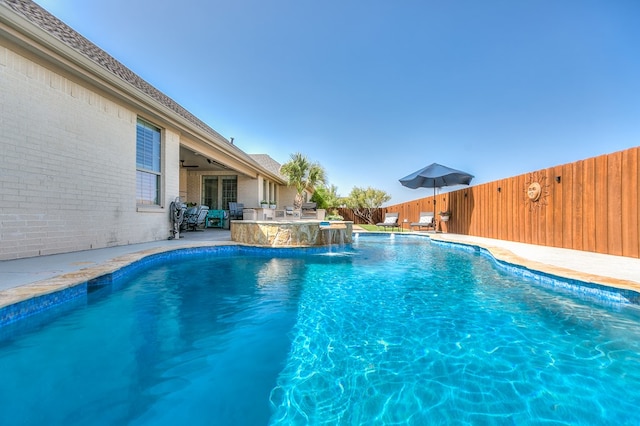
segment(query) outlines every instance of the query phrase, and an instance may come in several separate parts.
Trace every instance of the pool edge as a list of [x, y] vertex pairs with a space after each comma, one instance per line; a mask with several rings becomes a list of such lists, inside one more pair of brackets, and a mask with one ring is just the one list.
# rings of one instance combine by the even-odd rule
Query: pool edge
[[[467, 247], [489, 257], [501, 268], [513, 274], [534, 280], [547, 286], [556, 288], [569, 286], [574, 287], [580, 286], [589, 289], [611, 289], [606, 293], [622, 295], [624, 301], [615, 296], [607, 296], [603, 298], [613, 302], [629, 303], [636, 305], [640, 305], [640, 285], [632, 281], [577, 271], [528, 259], [517, 255], [505, 248], [484, 244], [480, 242], [454, 241], [429, 235], [430, 240], [436, 244]], [[579, 291], [578, 293], [588, 293], [588, 291]], [[576, 293], [575, 289], [571, 292]]]
[[[304, 246], [292, 247], [269, 247], [250, 245], [232, 241], [204, 241], [172, 246], [165, 246], [136, 251], [113, 258], [103, 263], [28, 284], [0, 291], [0, 327], [38, 313], [86, 294], [88, 290], [88, 283], [100, 281], [110, 282], [114, 276], [136, 264], [144, 264], [143, 260], [159, 255], [182, 250], [226, 247], [253, 248], [260, 250], [273, 250], [278, 251], [308, 249], [313, 248]], [[539, 281], [551, 280], [552, 286], [557, 284], [552, 280], [557, 280], [575, 285], [597, 286], [630, 292], [640, 296], [640, 286], [632, 281], [585, 273], [530, 260], [515, 254], [507, 249], [477, 242], [454, 241], [439, 237], [435, 234], [405, 232], [400, 235], [425, 237], [434, 243], [462, 247], [480, 251], [491, 258], [499, 266], [517, 275], [524, 275]], [[638, 297], [633, 297], [633, 303], [626, 299], [626, 303], [639, 304]], [[379, 234], [374, 232], [362, 232], [354, 231], [354, 234]]]

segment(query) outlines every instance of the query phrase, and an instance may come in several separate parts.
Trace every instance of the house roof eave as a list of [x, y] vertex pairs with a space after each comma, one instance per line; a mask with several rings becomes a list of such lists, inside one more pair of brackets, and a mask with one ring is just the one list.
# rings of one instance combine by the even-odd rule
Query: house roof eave
[[236, 171], [255, 178], [260, 174], [275, 178], [272, 173], [253, 160], [250, 156], [167, 96], [145, 81], [108, 54], [39, 6], [34, 3], [21, 0], [0, 0], [0, 34], [47, 62], [53, 62], [56, 66], [127, 104], [134, 109], [140, 111], [164, 122], [196, 141], [198, 146], [191, 146], [195, 149], [212, 148]]

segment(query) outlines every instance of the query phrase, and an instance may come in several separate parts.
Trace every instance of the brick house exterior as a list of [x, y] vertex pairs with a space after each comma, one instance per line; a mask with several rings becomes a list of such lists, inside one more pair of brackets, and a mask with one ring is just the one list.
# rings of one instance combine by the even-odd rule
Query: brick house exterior
[[[170, 234], [169, 205], [178, 195], [185, 201], [203, 203], [205, 177], [225, 183], [225, 191], [209, 197], [219, 210], [232, 198], [248, 206], [257, 205], [261, 197], [277, 198], [288, 190], [282, 175], [267, 168], [72, 29], [30, 0], [0, 0], [0, 207], [0, 260], [28, 257], [167, 239]], [[141, 139], [141, 125], [158, 134], [149, 170], [141, 162], [141, 147], [149, 147]]]

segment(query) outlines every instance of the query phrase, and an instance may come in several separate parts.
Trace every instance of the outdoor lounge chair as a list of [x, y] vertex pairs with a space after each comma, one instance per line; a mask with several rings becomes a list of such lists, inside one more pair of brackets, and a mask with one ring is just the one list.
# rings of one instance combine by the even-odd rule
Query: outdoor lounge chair
[[399, 230], [400, 226], [398, 220], [399, 213], [395, 212], [396, 213], [385, 213], [385, 218], [383, 222], [375, 224], [379, 227], [386, 229], [390, 227], [392, 231], [396, 226]]
[[307, 203], [302, 203], [301, 208], [301, 218], [306, 219], [316, 219], [317, 217], [317, 203], [313, 202], [309, 202]]
[[204, 205], [199, 206], [190, 208], [186, 211], [183, 223], [187, 231], [188, 230], [197, 231], [199, 227], [205, 228], [206, 223], [206, 219], [209, 211], [209, 207]]
[[419, 231], [423, 228], [428, 228], [426, 229], [432, 228], [435, 230], [434, 212], [420, 212], [419, 218], [418, 222], [414, 222], [410, 224], [410, 228], [417, 227]]
[[229, 216], [228, 216], [230, 220], [242, 220], [243, 218], [243, 210], [244, 208], [243, 203], [231, 202], [229, 202]]

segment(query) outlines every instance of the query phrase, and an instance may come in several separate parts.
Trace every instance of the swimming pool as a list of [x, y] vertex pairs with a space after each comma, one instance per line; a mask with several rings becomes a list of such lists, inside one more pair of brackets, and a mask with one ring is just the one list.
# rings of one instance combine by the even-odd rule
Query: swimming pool
[[110, 285], [94, 285], [86, 297], [46, 313], [46, 319], [33, 318], [0, 329], [0, 396], [3, 424], [249, 424], [520, 424], [548, 422], [552, 424], [637, 424], [640, 418], [635, 407], [640, 403], [640, 316], [637, 307], [555, 292], [496, 268], [491, 260], [474, 252], [433, 245], [422, 237], [361, 236], [347, 252], [334, 254], [319, 250], [265, 250], [225, 247], [160, 256], [123, 274]]

